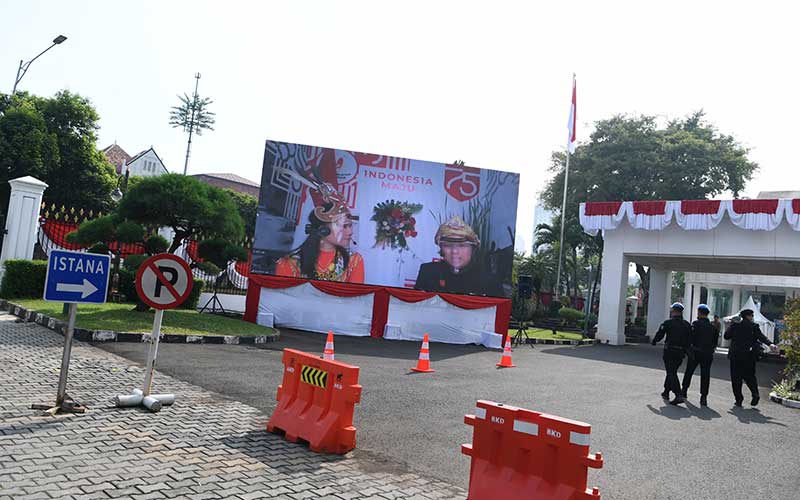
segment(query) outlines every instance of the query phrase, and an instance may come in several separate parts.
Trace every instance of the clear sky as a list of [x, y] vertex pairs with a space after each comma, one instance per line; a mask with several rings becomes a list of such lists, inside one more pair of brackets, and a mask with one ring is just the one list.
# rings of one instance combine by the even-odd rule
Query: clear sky
[[800, 189], [800, 168], [791, 150], [800, 114], [797, 8], [793, 2], [548, 2], [462, 1], [215, 1], [149, 1], [145, 2], [0, 0], [0, 88], [10, 93], [19, 60], [32, 58], [60, 33], [69, 39], [34, 63], [19, 88], [47, 96], [65, 87], [90, 98], [101, 115], [100, 148], [116, 141], [131, 154], [153, 145], [170, 171], [182, 172], [186, 135], [168, 125], [169, 108], [177, 103], [176, 93], [192, 93], [195, 72], [201, 73], [200, 94], [214, 99], [217, 127], [195, 140], [188, 173], [231, 172], [259, 182], [265, 138], [436, 161], [464, 160], [468, 165], [522, 172], [517, 232], [530, 244], [535, 196], [545, 183], [551, 151], [564, 148], [572, 72], [578, 73], [578, 140], [586, 140], [594, 121], [619, 113], [647, 113], [675, 119], [703, 107], [711, 121], [752, 149], [751, 156], [762, 168], [744, 194], [753, 196], [760, 190]]

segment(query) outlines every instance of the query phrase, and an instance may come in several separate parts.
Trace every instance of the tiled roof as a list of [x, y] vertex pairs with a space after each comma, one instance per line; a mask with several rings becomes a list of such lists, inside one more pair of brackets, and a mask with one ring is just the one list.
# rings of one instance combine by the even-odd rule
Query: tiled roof
[[131, 160], [131, 156], [119, 146], [115, 143], [103, 149], [102, 152], [111, 163], [115, 166], [117, 174], [121, 173], [122, 164], [123, 165]]
[[241, 184], [256, 187], [260, 187], [260, 184], [247, 179], [235, 174], [229, 173], [204, 173], [202, 174], [196, 174], [193, 176], [199, 177], [203, 176], [213, 178], [225, 180], [227, 181]]

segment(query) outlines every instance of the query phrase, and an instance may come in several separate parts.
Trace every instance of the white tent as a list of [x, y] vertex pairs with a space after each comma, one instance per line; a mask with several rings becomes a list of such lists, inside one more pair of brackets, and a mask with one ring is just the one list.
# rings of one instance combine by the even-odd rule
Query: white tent
[[[774, 331], [775, 327], [774, 322], [769, 320], [761, 314], [759, 308], [755, 303], [751, 295], [744, 305], [736, 314], [725, 317], [723, 325], [725, 330], [734, 322], [738, 322], [741, 310], [750, 309], [754, 311], [754, 322], [759, 325], [761, 332], [769, 339], [774, 342]], [[730, 342], [725, 340], [723, 345], [727, 346]]]

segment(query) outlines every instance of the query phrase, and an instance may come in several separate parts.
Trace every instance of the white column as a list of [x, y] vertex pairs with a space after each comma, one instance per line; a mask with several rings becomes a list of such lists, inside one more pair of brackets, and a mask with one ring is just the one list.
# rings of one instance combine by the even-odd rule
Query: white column
[[661, 323], [669, 317], [669, 310], [671, 302], [672, 271], [650, 267], [650, 272], [649, 285], [649, 295], [647, 311], [647, 334], [652, 337], [656, 332]]
[[43, 182], [30, 176], [26, 176], [8, 181], [11, 187], [11, 191], [8, 209], [6, 217], [5, 235], [0, 253], [0, 279], [4, 271], [3, 263], [9, 259], [32, 259], [38, 230], [38, 220], [43, 193], [48, 186]]
[[697, 319], [697, 308], [701, 302], [701, 292], [702, 284], [695, 284], [693, 294], [691, 306], [691, 312], [690, 317], [691, 317], [690, 321]]
[[601, 282], [597, 337], [601, 342], [616, 345], [625, 345], [625, 311], [629, 261], [622, 251], [622, 242], [620, 238], [615, 238], [614, 231], [609, 231], [604, 242], [604, 247]]
[[732, 292], [731, 315], [734, 315], [738, 313], [741, 307], [741, 285], [737, 285], [732, 287]]
[[686, 321], [691, 321], [691, 314], [692, 292], [695, 283], [685, 282], [684, 294], [683, 303], [684, 307], [683, 316]]

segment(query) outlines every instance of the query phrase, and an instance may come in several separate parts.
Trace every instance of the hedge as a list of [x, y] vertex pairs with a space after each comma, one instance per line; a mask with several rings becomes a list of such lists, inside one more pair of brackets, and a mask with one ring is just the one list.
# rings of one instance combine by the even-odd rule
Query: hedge
[[569, 322], [576, 322], [580, 320], [584, 319], [584, 313], [578, 310], [572, 308], [566, 307], [562, 307], [558, 312], [559, 316]]
[[8, 260], [4, 262], [5, 271], [0, 288], [0, 294], [4, 298], [8, 299], [17, 298], [43, 298], [44, 288], [47, 270], [47, 261], [35, 260]]

